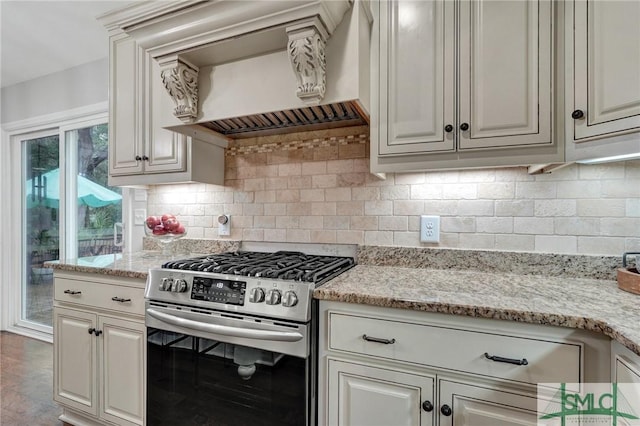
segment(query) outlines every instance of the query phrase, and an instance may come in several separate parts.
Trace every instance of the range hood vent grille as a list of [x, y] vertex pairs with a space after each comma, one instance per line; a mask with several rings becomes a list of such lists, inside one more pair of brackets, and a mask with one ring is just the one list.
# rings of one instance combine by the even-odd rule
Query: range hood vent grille
[[356, 102], [351, 101], [323, 105], [306, 107], [267, 113], [250, 115], [201, 123], [200, 125], [222, 134], [235, 138], [244, 138], [274, 134], [280, 134], [293, 132], [363, 125], [368, 123], [367, 115], [363, 113]]

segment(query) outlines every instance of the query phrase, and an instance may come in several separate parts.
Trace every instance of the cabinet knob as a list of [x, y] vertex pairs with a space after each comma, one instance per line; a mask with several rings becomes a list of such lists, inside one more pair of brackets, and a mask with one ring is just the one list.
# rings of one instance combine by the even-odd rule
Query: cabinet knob
[[96, 337], [102, 334], [102, 331], [100, 330], [95, 330], [94, 333]]
[[149, 160], [149, 157], [145, 155], [143, 157], [142, 155], [142, 160], [147, 161]]
[[135, 157], [136, 162], [137, 161], [142, 161], [142, 157], [137, 155]]
[[427, 400], [422, 403], [422, 409], [427, 412], [431, 412], [433, 409], [434, 408], [432, 403], [429, 401]]
[[470, 127], [468, 123], [463, 123], [460, 125], [460, 129], [463, 131], [467, 131], [469, 128]]
[[440, 412], [445, 416], [450, 416], [452, 413], [452, 409], [446, 404], [442, 406]]
[[451, 124], [447, 124], [444, 128], [445, 132], [449, 133], [453, 131], [453, 126]]
[[95, 328], [89, 328], [88, 331], [89, 334], [92, 334], [96, 331]]
[[576, 119], [581, 119], [584, 117], [584, 113], [583, 111], [578, 109], [578, 110], [573, 111], [571, 115], [572, 118], [578, 120]]

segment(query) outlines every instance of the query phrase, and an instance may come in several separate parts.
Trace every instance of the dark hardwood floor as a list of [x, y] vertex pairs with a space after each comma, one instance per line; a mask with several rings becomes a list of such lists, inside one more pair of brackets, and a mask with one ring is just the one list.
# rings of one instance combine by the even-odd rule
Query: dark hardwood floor
[[2, 331], [0, 335], [0, 426], [62, 426], [62, 422], [58, 420], [61, 410], [53, 401], [52, 397], [53, 385], [53, 346], [49, 343]]

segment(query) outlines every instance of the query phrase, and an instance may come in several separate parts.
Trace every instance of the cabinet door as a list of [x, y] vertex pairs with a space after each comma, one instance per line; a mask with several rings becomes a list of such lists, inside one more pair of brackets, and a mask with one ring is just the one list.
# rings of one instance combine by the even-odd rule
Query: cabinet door
[[529, 395], [514, 393], [493, 389], [489, 387], [445, 380], [439, 380], [439, 388], [440, 394], [438, 410], [440, 426], [511, 426], [516, 425], [523, 426], [528, 425], [537, 426], [537, 403], [536, 394]]
[[86, 312], [60, 308], [54, 308], [54, 400], [64, 405], [97, 416], [97, 394], [96, 336], [88, 331], [96, 328], [96, 314]]
[[460, 150], [468, 149], [546, 144], [551, 144], [552, 36], [552, 1], [508, 1], [487, 0], [483, 1], [461, 0], [460, 5], [459, 38], [459, 88], [460, 92], [458, 125]]
[[[613, 382], [618, 383], [618, 389], [624, 399], [623, 403], [632, 407], [640, 407], [640, 366], [633, 363], [629, 360], [627, 356], [616, 355], [615, 358]], [[621, 419], [621, 425], [627, 425], [626, 420]], [[640, 361], [635, 355], [636, 362]]]
[[434, 381], [432, 377], [397, 371], [330, 359], [328, 363], [328, 417], [329, 425], [352, 426], [425, 426], [433, 424], [434, 405], [433, 392]]
[[99, 328], [102, 332], [100, 350], [101, 365], [100, 369], [101, 385], [101, 412], [100, 416], [107, 420], [120, 424], [143, 425], [145, 397], [144, 388], [144, 365], [146, 345], [144, 324], [135, 322], [100, 316], [99, 321]]
[[585, 117], [578, 119], [566, 118], [573, 121], [575, 141], [600, 136], [611, 136], [617, 134], [640, 130], [640, 1], [612, 1], [588, 0], [574, 2], [574, 77], [574, 97], [572, 110], [582, 110]]
[[454, 125], [454, 2], [447, 0], [401, 0], [380, 3], [380, 104], [379, 155], [440, 151], [451, 151], [455, 150], [454, 133], [444, 131], [446, 125]]
[[187, 136], [161, 128], [164, 126], [177, 120], [173, 115], [174, 105], [162, 82], [159, 64], [147, 54], [146, 61], [148, 69], [146, 99], [147, 116], [146, 151], [148, 159], [145, 163], [145, 173], [181, 172], [186, 170], [187, 154]]
[[123, 34], [110, 37], [110, 87], [109, 108], [110, 112], [109, 129], [109, 175], [122, 175], [139, 174], [143, 172], [143, 162], [135, 159], [143, 156], [142, 136], [143, 104], [140, 100], [142, 99], [143, 82], [143, 67], [144, 51], [128, 36]]

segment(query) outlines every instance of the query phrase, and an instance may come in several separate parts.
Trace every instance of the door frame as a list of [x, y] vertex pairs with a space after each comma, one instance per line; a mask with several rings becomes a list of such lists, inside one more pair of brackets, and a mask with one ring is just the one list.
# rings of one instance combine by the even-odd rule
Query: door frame
[[[7, 225], [2, 233], [5, 244], [0, 245], [0, 282], [5, 285], [0, 285], [0, 329], [46, 341], [52, 342], [52, 328], [25, 321], [20, 318], [21, 310], [21, 290], [24, 268], [22, 254], [24, 247], [24, 240], [22, 234], [22, 203], [13, 202], [22, 198], [22, 147], [20, 141], [27, 137], [42, 135], [60, 134], [61, 147], [65, 147], [65, 135], [68, 130], [94, 124], [98, 122], [108, 123], [108, 102], [102, 102], [87, 106], [3, 124], [2, 129], [2, 141], [0, 148], [0, 211], [4, 212]], [[66, 230], [69, 225], [65, 210], [68, 206], [60, 205], [60, 233], [67, 239]], [[128, 200], [128, 191], [123, 191], [123, 218], [128, 216], [125, 210], [130, 204]], [[65, 153], [61, 151], [60, 168], [66, 170]], [[65, 256], [65, 244], [61, 243], [60, 258]]]

